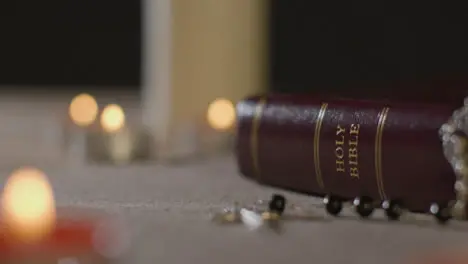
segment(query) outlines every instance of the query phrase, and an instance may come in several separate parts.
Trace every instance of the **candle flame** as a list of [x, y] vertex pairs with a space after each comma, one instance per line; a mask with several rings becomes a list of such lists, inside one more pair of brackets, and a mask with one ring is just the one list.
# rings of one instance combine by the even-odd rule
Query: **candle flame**
[[69, 113], [70, 117], [75, 124], [83, 127], [91, 125], [95, 120], [97, 116], [98, 110], [99, 110], [98, 105], [94, 97], [88, 94], [80, 94], [73, 98], [70, 104], [69, 109]]
[[214, 101], [209, 105], [208, 110], [207, 116], [208, 122], [213, 129], [220, 130], [226, 130], [231, 128], [235, 122], [236, 116], [235, 108], [232, 102], [226, 99], [220, 98]]
[[110, 104], [105, 107], [101, 115], [101, 125], [106, 132], [116, 132], [124, 127], [125, 123], [125, 115], [123, 109], [118, 105], [114, 104]]
[[55, 225], [56, 217], [55, 203], [52, 189], [45, 174], [36, 168], [24, 167], [13, 172], [5, 185], [1, 201], [2, 217], [6, 225], [7, 229], [15, 238], [25, 242], [33, 242], [41, 239], [48, 235]]

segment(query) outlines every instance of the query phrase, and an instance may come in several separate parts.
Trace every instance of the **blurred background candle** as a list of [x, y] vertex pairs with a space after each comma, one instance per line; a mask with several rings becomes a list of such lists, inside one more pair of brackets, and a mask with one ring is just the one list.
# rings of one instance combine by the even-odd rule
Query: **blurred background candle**
[[223, 98], [219, 98], [215, 100], [208, 106], [207, 117], [208, 122], [212, 128], [218, 131], [222, 131], [224, 132], [228, 131], [232, 129], [235, 122], [236, 115], [235, 110], [234, 104], [230, 100]]
[[70, 104], [69, 109], [69, 115], [74, 124], [80, 127], [87, 127], [94, 123], [97, 117], [99, 109], [98, 105], [95, 98], [88, 94], [84, 93], [78, 95], [73, 98]]
[[123, 225], [115, 228], [112, 222], [100, 217], [86, 216], [84, 212], [80, 216], [60, 215], [55, 205], [53, 190], [49, 183], [47, 176], [39, 169], [32, 167], [22, 167], [12, 173], [6, 183], [1, 197], [0, 234], [0, 263], [58, 263], [65, 258], [69, 260], [76, 260], [76, 263], [100, 263], [113, 257], [117, 258], [127, 249], [128, 245], [120, 234], [123, 230]]
[[85, 144], [86, 158], [88, 162], [103, 164], [117, 164], [122, 165], [132, 163], [138, 161], [146, 162], [150, 160], [151, 154], [151, 138], [145, 129], [132, 114], [134, 109], [129, 109], [128, 114], [121, 105], [113, 103], [104, 106], [99, 117], [99, 130], [88, 133]]
[[66, 136], [65, 148], [68, 153], [68, 159], [69, 163], [77, 164], [81, 164], [85, 157], [85, 147], [86, 137], [96, 123], [99, 111], [99, 107], [97, 101], [92, 95], [86, 93], [82, 93], [75, 96], [70, 102], [68, 112], [69, 118], [72, 122], [72, 125], [65, 128], [67, 138]]
[[135, 143], [135, 139], [132, 135], [132, 131], [126, 126], [126, 118], [125, 113], [121, 106], [114, 104], [110, 104], [105, 107], [101, 115], [100, 121], [102, 129], [106, 136], [107, 142], [107, 147], [110, 157], [115, 163], [119, 164], [123, 164], [127, 163], [131, 161]]
[[214, 152], [222, 152], [226, 150], [230, 150], [231, 143], [234, 132], [236, 117], [235, 107], [233, 103], [229, 100], [225, 98], [217, 98], [208, 105], [206, 115], [206, 123], [208, 126], [205, 131], [203, 141], [208, 150]]
[[104, 132], [112, 134], [112, 133], [116, 133], [121, 130], [125, 127], [126, 120], [124, 111], [123, 111], [122, 107], [116, 104], [108, 104], [103, 110], [101, 114], [100, 120], [101, 126], [104, 131]]
[[208, 106], [219, 98], [223, 98], [235, 103], [248, 95], [264, 91], [268, 87], [267, 78], [268, 69], [266, 44], [268, 31], [267, 27], [268, 1], [234, 0], [225, 0], [221, 1], [207, 0], [188, 1], [184, 0], [174, 0], [172, 1], [145, 1], [144, 34], [142, 84], [142, 116], [143, 123], [154, 138], [154, 150], [158, 153], [157, 157], [169, 160], [192, 153], [204, 150], [204, 146], [199, 146], [201, 136], [210, 147], [215, 147], [214, 142], [209, 142], [210, 134], [225, 133], [210, 126], [207, 116]]

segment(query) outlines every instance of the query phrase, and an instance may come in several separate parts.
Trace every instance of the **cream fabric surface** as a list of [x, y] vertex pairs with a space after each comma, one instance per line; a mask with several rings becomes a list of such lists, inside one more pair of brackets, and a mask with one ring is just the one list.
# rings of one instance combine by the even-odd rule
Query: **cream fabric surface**
[[[275, 190], [259, 186], [239, 176], [232, 156], [220, 157], [169, 166], [153, 164], [117, 167], [108, 165], [89, 165], [84, 162], [41, 162], [40, 157], [36, 163], [49, 175], [55, 191], [57, 202], [60, 206], [102, 210], [111, 214], [118, 214], [124, 217], [133, 235], [132, 248], [122, 263], [138, 264], [166, 263], [171, 264], [224, 263], [248, 263], [257, 264], [292, 263], [349, 264], [404, 263], [408, 257], [438, 248], [462, 246], [467, 243], [468, 225], [454, 223], [445, 228], [438, 227], [430, 217], [422, 217], [417, 221], [406, 220], [400, 223], [388, 223], [379, 212], [372, 221], [359, 221], [352, 212], [346, 211], [344, 218], [328, 221], [304, 222], [289, 222], [284, 224], [284, 232], [280, 235], [267, 230], [249, 231], [241, 226], [218, 226], [210, 221], [209, 213], [236, 202], [250, 203], [259, 198], [267, 199]], [[64, 104], [48, 104], [46, 100], [40, 111], [32, 109], [29, 103], [20, 108], [30, 115], [31, 120], [45, 120], [61, 122], [55, 115], [63, 109]], [[0, 180], [3, 184], [12, 168], [26, 163], [16, 156], [10, 163], [0, 163]], [[286, 193], [289, 200], [305, 207], [320, 202], [312, 198]], [[0, 123], [6, 111], [15, 112], [19, 104], [0, 103]], [[12, 134], [0, 134], [0, 142], [9, 141]], [[2, 155], [8, 157], [8, 149], [0, 148]], [[75, 161], [83, 158], [76, 154]], [[325, 215], [321, 209], [316, 214]]]

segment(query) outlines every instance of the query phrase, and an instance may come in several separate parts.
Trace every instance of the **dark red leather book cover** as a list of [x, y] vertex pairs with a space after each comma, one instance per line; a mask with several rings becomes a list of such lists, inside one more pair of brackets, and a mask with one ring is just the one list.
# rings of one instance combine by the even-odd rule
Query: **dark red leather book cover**
[[316, 97], [311, 95], [273, 95], [249, 97], [237, 104], [238, 124], [236, 153], [239, 169], [242, 174], [263, 184], [313, 195], [322, 196], [330, 194], [347, 199], [352, 199], [358, 196], [369, 196], [376, 200], [398, 199], [404, 201], [406, 207], [412, 211], [427, 212], [432, 202], [448, 202], [455, 199], [454, 186], [455, 176], [451, 167], [445, 158], [438, 132], [441, 125], [447, 121], [458, 104], [452, 103], [428, 103], [354, 100], [325, 98]]

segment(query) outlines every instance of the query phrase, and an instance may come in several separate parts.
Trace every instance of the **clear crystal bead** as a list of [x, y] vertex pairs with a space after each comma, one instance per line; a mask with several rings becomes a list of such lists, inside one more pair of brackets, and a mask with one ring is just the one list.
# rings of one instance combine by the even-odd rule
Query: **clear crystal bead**
[[457, 163], [458, 161], [459, 163], [459, 159], [458, 159], [455, 157], [449, 159], [448, 160], [452, 167], [454, 169]]
[[444, 134], [443, 133], [442, 138], [443, 143], [444, 143], [450, 140], [450, 138], [451, 134]]
[[442, 125], [439, 131], [439, 133], [442, 137], [445, 134], [450, 133], [448, 134], [454, 133], [456, 129], [455, 128], [451, 123], [447, 123], [443, 125]]
[[263, 212], [268, 210], [268, 201], [262, 200], [257, 200], [253, 205], [251, 209], [256, 212]]
[[240, 209], [239, 209], [237, 204], [234, 204], [234, 206], [228, 208], [224, 208], [221, 212], [215, 213], [212, 218], [213, 221], [219, 223], [235, 223], [240, 221], [240, 217], [239, 213]]
[[466, 139], [460, 136], [452, 135], [451, 140], [452, 142], [453, 140], [454, 151], [455, 155], [459, 156], [465, 153], [466, 141]]
[[460, 112], [462, 112], [460, 114], [464, 116], [468, 113], [468, 107], [466, 106], [462, 106], [464, 107], [460, 108]]
[[261, 215], [256, 212], [243, 208], [240, 211], [241, 222], [242, 221], [243, 222], [245, 226], [251, 230], [254, 230], [259, 228], [264, 224], [264, 220]]
[[[466, 186], [467, 190], [468, 193], [468, 176], [464, 176], [459, 180], [462, 180], [464, 185]], [[466, 166], [466, 161], [465, 163], [465, 168], [468, 168], [467, 164]]]
[[452, 119], [455, 120], [459, 119], [460, 118], [462, 114], [462, 110], [460, 109], [455, 110], [452, 114]]
[[468, 177], [468, 169], [464, 161], [460, 160], [459, 160], [455, 163], [454, 170], [455, 172], [459, 178], [463, 178]]
[[460, 157], [465, 154], [466, 150], [466, 139], [456, 135], [451, 135], [449, 140], [444, 140], [443, 143], [443, 149], [445, 157], [449, 160]]
[[462, 194], [460, 195], [465, 195], [466, 193], [466, 187], [463, 181], [458, 180], [457, 182], [456, 180], [454, 187], [457, 193]]
[[464, 107], [454, 112], [453, 119], [453, 123], [456, 127], [459, 130], [463, 130], [464, 132], [468, 124], [468, 108], [466, 107]]
[[446, 159], [451, 160], [455, 157], [455, 149], [454, 142], [451, 140], [444, 140], [443, 143], [443, 151], [446, 158]]
[[462, 123], [464, 123], [462, 127], [459, 128], [459, 130], [465, 134], [468, 134], [468, 116], [467, 116], [465, 121]]
[[467, 124], [467, 123], [464, 118], [459, 118], [461, 119], [458, 119], [453, 122], [456, 127], [457, 130], [462, 131], [464, 130]]
[[465, 204], [463, 201], [457, 201], [454, 205], [452, 209], [452, 215], [456, 217], [457, 218], [465, 218], [466, 205]]
[[435, 204], [431, 204], [430, 209], [431, 214], [437, 214], [439, 211], [440, 210], [439, 205], [434, 203]]

